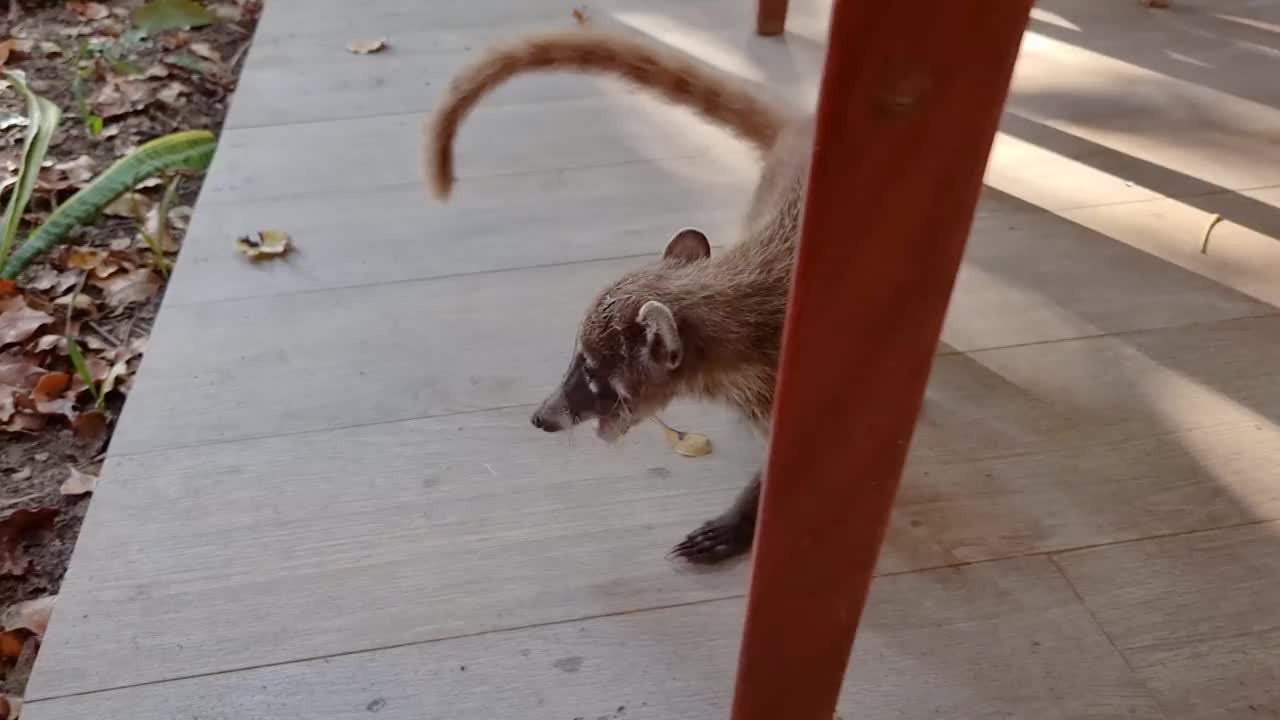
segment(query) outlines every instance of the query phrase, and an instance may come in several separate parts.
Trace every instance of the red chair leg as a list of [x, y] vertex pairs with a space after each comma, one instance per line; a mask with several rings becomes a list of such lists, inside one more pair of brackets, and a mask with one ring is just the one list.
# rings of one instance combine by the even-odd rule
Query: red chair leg
[[[782, 350], [771, 439], [759, 516], [745, 627], [732, 720], [831, 720], [925, 388], [1032, 0], [961, 2], [954, 0], [836, 0], [817, 116], [816, 145]], [[761, 11], [775, 11], [785, 3], [760, 2]]]
[[764, 36], [773, 36], [780, 35], [784, 32], [788, 7], [788, 0], [757, 0], [757, 33]]

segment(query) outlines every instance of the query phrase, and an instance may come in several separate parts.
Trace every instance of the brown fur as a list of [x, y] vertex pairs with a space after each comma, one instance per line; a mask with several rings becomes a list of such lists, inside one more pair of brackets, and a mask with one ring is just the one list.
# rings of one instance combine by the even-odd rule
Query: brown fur
[[448, 198], [454, 180], [452, 145], [460, 123], [480, 99], [512, 77], [526, 72], [571, 70], [618, 75], [651, 90], [676, 103], [695, 108], [708, 117], [729, 128], [764, 150], [772, 146], [782, 126], [783, 118], [771, 105], [763, 103], [731, 82], [670, 52], [664, 52], [619, 35], [580, 30], [533, 35], [494, 49], [456, 76], [426, 129], [427, 144], [426, 173], [435, 194], [442, 199]]
[[[615, 73], [698, 111], [766, 150], [763, 170], [738, 242], [713, 258], [701, 233], [673, 239], [661, 261], [624, 275], [599, 294], [587, 312], [579, 334], [579, 346], [563, 382], [533, 416], [534, 425], [550, 431], [597, 417], [602, 436], [612, 439], [682, 395], [728, 402], [763, 430], [769, 420], [812, 141], [812, 120], [788, 118], [786, 113], [715, 74], [674, 56], [624, 38], [582, 30], [535, 37], [493, 51], [457, 77], [428, 130], [428, 172], [438, 197], [447, 197], [452, 183], [452, 142], [461, 120], [484, 94], [521, 71], [567, 69]], [[759, 492], [759, 473], [729, 511], [695, 531], [673, 552], [696, 562], [715, 562], [747, 550], [750, 544]], [[659, 308], [646, 319], [646, 307]]]

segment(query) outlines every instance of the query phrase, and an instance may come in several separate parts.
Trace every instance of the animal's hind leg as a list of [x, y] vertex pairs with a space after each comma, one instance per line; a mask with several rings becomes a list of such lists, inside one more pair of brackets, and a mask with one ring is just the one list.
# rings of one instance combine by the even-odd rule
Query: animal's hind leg
[[723, 514], [699, 527], [671, 551], [672, 555], [696, 564], [714, 564], [747, 552], [753, 541], [760, 496], [761, 476], [758, 471], [729, 509]]

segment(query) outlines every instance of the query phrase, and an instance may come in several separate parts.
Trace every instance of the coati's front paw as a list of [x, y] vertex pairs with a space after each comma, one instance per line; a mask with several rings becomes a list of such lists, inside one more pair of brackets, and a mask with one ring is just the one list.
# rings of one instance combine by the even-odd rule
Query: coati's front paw
[[721, 517], [708, 522], [687, 536], [685, 540], [672, 549], [670, 555], [697, 564], [715, 564], [747, 552], [751, 548], [754, 532], [754, 524], [750, 519], [735, 515]]

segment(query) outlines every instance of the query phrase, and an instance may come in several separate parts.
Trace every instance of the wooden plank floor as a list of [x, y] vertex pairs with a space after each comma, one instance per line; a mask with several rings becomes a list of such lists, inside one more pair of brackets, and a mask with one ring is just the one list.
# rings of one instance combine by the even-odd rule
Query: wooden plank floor
[[[28, 693], [27, 720], [217, 718], [628, 718], [709, 720], [727, 715], [747, 566], [697, 571], [667, 562], [666, 548], [729, 501], [763, 455], [759, 440], [725, 410], [681, 403], [667, 419], [711, 434], [717, 452], [697, 461], [673, 456], [654, 427], [607, 447], [587, 433], [551, 438], [528, 427], [529, 408], [559, 377], [579, 317], [592, 293], [622, 270], [650, 261], [674, 230], [693, 224], [728, 246], [754, 179], [751, 152], [724, 133], [616, 82], [567, 77], [521, 79], [479, 108], [459, 138], [459, 185], [450, 206], [432, 204], [418, 183], [419, 124], [448, 76], [487, 42], [529, 29], [573, 26], [572, 2], [269, 0], [138, 383], [116, 436]], [[1280, 718], [1280, 259], [1279, 0], [1180, 0], [1161, 13], [1127, 2], [1044, 0], [1034, 14], [840, 712], [855, 718]], [[814, 100], [826, 25], [825, 0], [794, 0], [785, 38], [753, 37], [753, 9], [742, 0], [602, 0], [587, 7], [593, 23], [651, 36], [804, 107]], [[291, 230], [300, 250], [286, 261], [249, 267], [233, 254], [232, 238], [268, 226]], [[367, 57], [345, 52], [348, 40], [387, 35], [392, 50]], [[1213, 213], [1222, 216], [1203, 255], [1201, 232]]]

